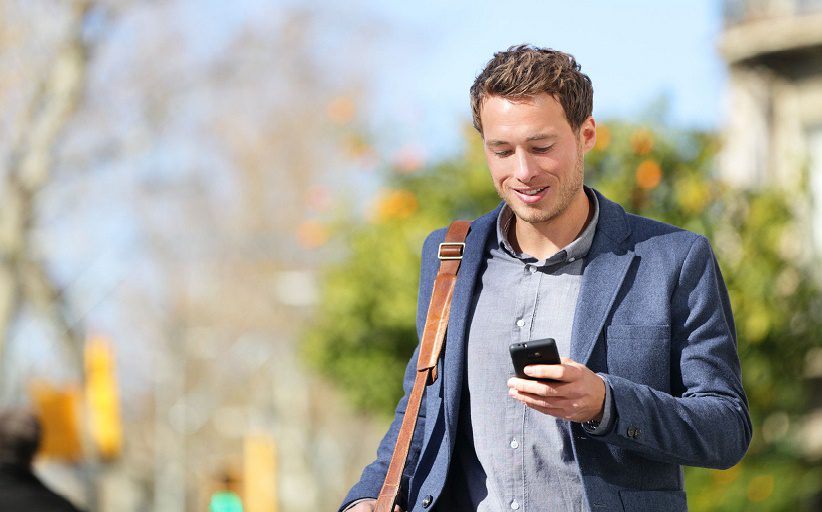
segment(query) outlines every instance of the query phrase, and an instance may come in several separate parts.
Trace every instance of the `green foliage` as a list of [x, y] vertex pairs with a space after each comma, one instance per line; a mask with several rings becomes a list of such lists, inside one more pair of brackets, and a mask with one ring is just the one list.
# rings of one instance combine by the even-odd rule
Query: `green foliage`
[[804, 265], [803, 244], [793, 207], [801, 195], [792, 189], [741, 190], [729, 188], [710, 174], [718, 145], [712, 135], [692, 132], [667, 135], [625, 125], [613, 124], [600, 130], [600, 149], [592, 152], [586, 160], [587, 179], [608, 197], [624, 205], [630, 211], [690, 229], [707, 236], [712, 242], [729, 290], [736, 323], [745, 389], [755, 430], [751, 447], [743, 462], [725, 472], [687, 467], [688, 497], [694, 511], [810, 510], [812, 497], [822, 492], [822, 467], [804, 460], [799, 442], [802, 437], [799, 429], [808, 401], [808, 383], [802, 376], [808, 353], [822, 341], [822, 321], [820, 291], [808, 265]]
[[[630, 211], [704, 234], [711, 240], [727, 283], [735, 315], [744, 380], [754, 424], [754, 438], [748, 454], [740, 464], [726, 471], [687, 468], [688, 495], [693, 511], [810, 510], [810, 500], [822, 490], [822, 467], [803, 458], [800, 432], [802, 416], [807, 407], [808, 382], [802, 376], [808, 353], [822, 341], [822, 298], [811, 274], [793, 207], [798, 193], [788, 189], [738, 190], [729, 187], [713, 177], [712, 168], [718, 146], [714, 135], [697, 132], [671, 132], [615, 123], [599, 127], [597, 147], [586, 156], [586, 181]], [[471, 134], [465, 156], [411, 173], [394, 172], [385, 177], [389, 189], [378, 199], [369, 223], [354, 219], [340, 223], [335, 234], [348, 242], [351, 251], [344, 260], [327, 268], [318, 321], [307, 334], [304, 350], [307, 361], [332, 380], [362, 409], [390, 413], [401, 393], [401, 373], [416, 343], [415, 320], [419, 250], [427, 233], [457, 218], [473, 218], [493, 208], [499, 201], [492, 187], [477, 135]]]

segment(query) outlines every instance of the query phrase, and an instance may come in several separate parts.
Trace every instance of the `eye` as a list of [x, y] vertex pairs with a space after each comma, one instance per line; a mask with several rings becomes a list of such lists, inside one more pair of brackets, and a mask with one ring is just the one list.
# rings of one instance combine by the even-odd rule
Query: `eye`
[[503, 158], [511, 155], [514, 152], [511, 150], [504, 150], [500, 151], [495, 151], [494, 154], [499, 157]]
[[546, 153], [550, 151], [553, 147], [553, 145], [549, 145], [551, 146], [541, 147], [534, 147], [533, 146], [532, 151], [536, 153]]

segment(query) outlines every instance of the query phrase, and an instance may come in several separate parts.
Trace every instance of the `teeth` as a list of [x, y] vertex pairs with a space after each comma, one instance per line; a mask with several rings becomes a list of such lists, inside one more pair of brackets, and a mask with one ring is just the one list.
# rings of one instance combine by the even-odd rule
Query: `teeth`
[[519, 190], [519, 192], [525, 195], [527, 195], [532, 196], [537, 194], [544, 190], [544, 189], [548, 187], [544, 187], [536, 189]]

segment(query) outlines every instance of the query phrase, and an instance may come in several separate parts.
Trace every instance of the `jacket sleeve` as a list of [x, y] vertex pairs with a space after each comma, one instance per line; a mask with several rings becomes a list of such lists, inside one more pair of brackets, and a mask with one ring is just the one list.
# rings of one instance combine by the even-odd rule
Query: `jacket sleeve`
[[743, 457], [751, 440], [752, 430], [746, 397], [742, 387], [735, 329], [727, 291], [717, 263], [707, 240], [700, 236], [693, 241], [682, 265], [676, 287], [671, 298], [671, 372], [672, 388], [669, 394], [615, 375], [605, 376], [612, 389], [616, 418], [614, 429], [597, 439], [640, 453], [654, 460], [685, 465], [725, 469], [732, 466]]
[[[340, 508], [341, 511], [354, 501], [363, 498], [376, 498], [384, 481], [403, 418], [407, 402], [415, 379], [417, 359], [419, 350], [418, 346], [406, 368], [403, 384], [404, 395], [400, 400], [395, 410], [395, 416], [377, 451], [377, 458], [364, 469], [360, 479], [349, 492]], [[398, 501], [401, 507], [405, 509], [404, 499], [407, 494], [407, 481], [414, 468], [421, 449], [425, 417], [425, 407], [423, 406], [420, 411], [414, 435], [408, 455], [406, 467], [403, 473]]]
[[[409, 398], [415, 381], [417, 361], [420, 348], [418, 344], [406, 367], [403, 382], [404, 395], [400, 400], [395, 410], [394, 418], [377, 451], [377, 458], [363, 470], [360, 480], [354, 485], [345, 498], [340, 508], [340, 512], [357, 500], [364, 498], [376, 498], [384, 481]], [[428, 236], [423, 246], [418, 299], [417, 322], [418, 337], [420, 339], [425, 322], [429, 302], [438, 267], [436, 248], [444, 238], [445, 230], [438, 230]], [[404, 502], [408, 493], [408, 480], [415, 469], [422, 446], [426, 411], [426, 390], [423, 394], [422, 403], [402, 479], [398, 502], [403, 509], [407, 508]]]

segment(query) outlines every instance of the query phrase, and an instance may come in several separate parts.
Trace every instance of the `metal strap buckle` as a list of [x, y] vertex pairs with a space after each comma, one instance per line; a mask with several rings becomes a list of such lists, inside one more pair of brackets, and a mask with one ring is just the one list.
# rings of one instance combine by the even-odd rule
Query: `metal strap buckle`
[[[465, 245], [465, 243], [447, 242], [439, 243], [438, 256], [440, 260], [461, 260], [463, 256]], [[453, 255], [453, 250], [458, 251], [458, 255]], [[444, 250], [450, 254], [445, 254]]]

